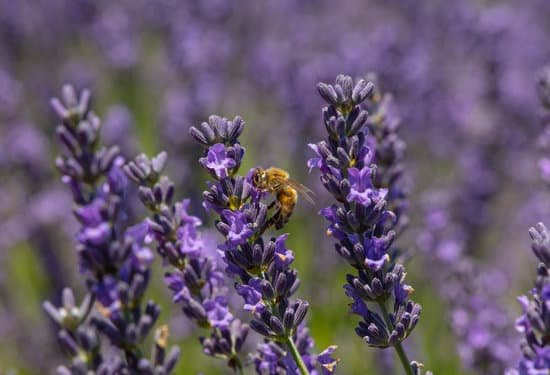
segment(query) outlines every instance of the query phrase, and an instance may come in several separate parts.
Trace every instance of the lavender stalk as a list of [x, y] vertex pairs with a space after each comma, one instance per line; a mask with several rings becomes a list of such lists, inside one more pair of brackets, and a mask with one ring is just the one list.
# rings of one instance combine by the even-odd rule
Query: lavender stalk
[[509, 371], [509, 374], [529, 375], [534, 374], [547, 374], [550, 367], [550, 235], [544, 224], [540, 223], [536, 227], [530, 228], [529, 233], [532, 240], [531, 248], [539, 262], [537, 269], [535, 286], [531, 291], [531, 298], [524, 296], [518, 298], [523, 310], [523, 314], [516, 322], [516, 329], [524, 334], [521, 344], [522, 358], [519, 363], [517, 369]]
[[[52, 106], [61, 121], [56, 130], [59, 139], [65, 149], [63, 156], [59, 156], [56, 162], [58, 169], [64, 174], [63, 182], [70, 187], [75, 205], [74, 213], [81, 226], [76, 236], [79, 268], [85, 279], [90, 296], [86, 297], [80, 308], [75, 310], [74, 298], [69, 290], [64, 291], [64, 306], [57, 310], [48, 301], [43, 305], [51, 317], [61, 325], [60, 337], [73, 356], [73, 363], [70, 369], [62, 367], [57, 372], [64, 373], [79, 373], [99, 370], [105, 366], [108, 374], [126, 372], [152, 374], [157, 372], [172, 373], [179, 356], [179, 349], [175, 347], [166, 355], [167, 327], [163, 326], [156, 331], [152, 356], [150, 360], [143, 354], [143, 343], [151, 331], [160, 314], [160, 307], [153, 301], [143, 303], [150, 276], [151, 250], [144, 246], [144, 223], [125, 228], [121, 209], [127, 183], [120, 167], [123, 162], [117, 147], [103, 147], [100, 142], [100, 121], [90, 109], [90, 93], [86, 90], [78, 97], [72, 86], [64, 86], [63, 91], [63, 102], [58, 99], [52, 99]], [[113, 355], [106, 363], [102, 358], [98, 339], [99, 335], [107, 338], [115, 350]], [[90, 309], [93, 300], [97, 309]]]
[[[323, 109], [323, 118], [329, 139], [309, 146], [318, 155], [307, 162], [310, 169], [317, 168], [321, 171], [321, 180], [324, 186], [336, 199], [337, 203], [320, 211], [321, 215], [330, 222], [327, 233], [338, 241], [336, 250], [353, 268], [356, 273], [347, 275], [346, 294], [353, 299], [351, 311], [363, 318], [355, 332], [371, 347], [383, 348], [394, 347], [406, 374], [413, 374], [414, 370], [402, 346], [402, 342], [408, 337], [418, 322], [421, 306], [408, 299], [413, 289], [404, 282], [406, 273], [403, 265], [396, 263], [396, 251], [391, 247], [395, 239], [398, 220], [396, 214], [387, 208], [388, 188], [378, 186], [374, 152], [368, 146], [367, 131], [368, 112], [359, 106], [373, 94], [374, 85], [361, 79], [354, 84], [350, 76], [338, 75], [335, 86], [321, 83], [317, 86], [321, 95], [329, 105]], [[389, 313], [387, 305], [393, 301], [393, 309]]]
[[542, 179], [545, 183], [550, 183], [550, 158], [548, 154], [550, 150], [550, 67], [546, 67], [540, 74], [537, 87], [540, 101], [543, 107], [539, 110], [540, 118], [543, 129], [538, 139], [538, 147], [542, 155], [539, 159], [538, 164]]
[[294, 259], [294, 253], [286, 247], [287, 233], [266, 240], [264, 233], [272, 226], [282, 228], [288, 219], [288, 214], [283, 221], [281, 202], [274, 201], [268, 204], [264, 201], [271, 197], [266, 191], [257, 187], [258, 168], [252, 169], [246, 177], [237, 175], [245, 151], [238, 141], [245, 123], [238, 117], [231, 121], [217, 116], [211, 116], [208, 121], [190, 129], [191, 136], [206, 148], [205, 155], [198, 161], [214, 180], [203, 194], [205, 207], [217, 215], [216, 228], [224, 237], [224, 243], [218, 247], [226, 264], [226, 273], [237, 279], [236, 290], [244, 299], [244, 309], [252, 314], [251, 328], [265, 338], [252, 359], [258, 373], [276, 373], [303, 374], [316, 373], [316, 367], [320, 367], [324, 374], [332, 372], [337, 362], [330, 357], [335, 348], [331, 346], [319, 355], [310, 354], [313, 343], [303, 323], [309, 307], [308, 301], [291, 298], [300, 285], [297, 270], [290, 267]]
[[399, 236], [408, 226], [409, 219], [407, 215], [409, 190], [407, 173], [403, 164], [406, 145], [399, 135], [399, 131], [402, 125], [401, 120], [397, 113], [395, 104], [391, 94], [381, 92], [375, 88], [372, 94], [363, 103], [368, 115], [366, 123], [368, 130], [367, 145], [374, 152], [373, 161], [376, 165], [376, 172], [374, 176], [374, 186], [378, 188], [387, 189], [386, 200], [388, 204], [388, 209], [394, 213], [396, 218], [395, 231]]
[[238, 355], [248, 335], [248, 326], [232, 315], [228, 308], [227, 293], [223, 272], [219, 269], [215, 260], [204, 254], [204, 243], [198, 230], [201, 223], [200, 219], [188, 213], [189, 200], [173, 203], [174, 185], [170, 178], [162, 174], [168, 155], [163, 152], [151, 159], [142, 154], [124, 167], [126, 174], [139, 185], [139, 197], [145, 207], [149, 209], [151, 215], [147, 220], [149, 231], [156, 241], [156, 250], [170, 270], [165, 276], [165, 283], [174, 292], [173, 301], [180, 304], [185, 315], [199, 326], [210, 330], [210, 336], [200, 338], [205, 353], [210, 356], [224, 359], [229, 367], [237, 372], [242, 372], [242, 363]]

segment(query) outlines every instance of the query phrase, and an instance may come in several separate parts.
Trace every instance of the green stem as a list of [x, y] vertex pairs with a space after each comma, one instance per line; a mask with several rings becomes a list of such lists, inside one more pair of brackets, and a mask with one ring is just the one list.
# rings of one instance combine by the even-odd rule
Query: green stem
[[407, 375], [414, 375], [413, 371], [410, 365], [410, 362], [404, 349], [401, 343], [397, 343], [394, 347], [402, 364], [405, 371]]
[[[410, 375], [414, 375], [410, 362], [404, 349], [400, 342], [396, 344], [395, 343], [394, 348], [406, 373], [404, 374]], [[389, 317], [389, 314], [386, 308], [385, 303], [380, 302], [379, 305], [384, 319], [390, 330], [393, 330], [394, 328]]]
[[309, 372], [299, 353], [297, 348], [292, 338], [293, 337], [289, 337], [286, 342], [287, 345], [295, 362], [298, 367], [299, 370], [302, 375], [309, 375]]
[[[292, 334], [286, 339], [286, 343], [297, 366], [299, 370], [302, 375], [309, 375], [309, 372], [292, 338]], [[276, 315], [276, 308], [273, 304], [269, 303], [268, 304], [273, 315]], [[261, 275], [263, 279], [268, 280], [265, 271]]]
[[241, 375], [244, 375], [244, 373], [242, 365], [240, 361], [236, 355], [235, 356], [235, 372], [236, 372]]

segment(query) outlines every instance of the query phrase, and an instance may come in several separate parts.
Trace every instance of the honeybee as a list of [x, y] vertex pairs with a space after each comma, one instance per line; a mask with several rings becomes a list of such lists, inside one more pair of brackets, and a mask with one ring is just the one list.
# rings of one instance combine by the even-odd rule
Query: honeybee
[[274, 225], [276, 229], [282, 228], [288, 221], [293, 212], [298, 199], [298, 191], [309, 203], [314, 204], [314, 200], [310, 197], [313, 193], [310, 189], [290, 178], [289, 173], [282, 169], [274, 167], [267, 168], [269, 169], [258, 168], [253, 172], [252, 181], [254, 186], [259, 189], [272, 193], [276, 195], [276, 201], [270, 207], [270, 208], [277, 202], [278, 208], [266, 226]]

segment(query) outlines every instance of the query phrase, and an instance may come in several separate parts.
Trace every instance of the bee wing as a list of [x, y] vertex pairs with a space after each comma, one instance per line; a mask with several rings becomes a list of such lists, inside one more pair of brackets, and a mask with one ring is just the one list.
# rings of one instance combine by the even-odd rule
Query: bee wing
[[287, 181], [287, 185], [293, 188], [299, 192], [310, 204], [314, 205], [315, 203], [314, 199], [311, 196], [316, 194], [310, 189], [304, 185], [292, 179], [288, 179]]

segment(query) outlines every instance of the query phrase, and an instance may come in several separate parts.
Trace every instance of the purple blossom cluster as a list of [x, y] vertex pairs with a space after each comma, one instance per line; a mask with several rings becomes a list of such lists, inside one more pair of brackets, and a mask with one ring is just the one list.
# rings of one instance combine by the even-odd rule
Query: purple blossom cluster
[[419, 248], [424, 254], [423, 263], [430, 269], [434, 270], [431, 275], [436, 291], [444, 303], [447, 311], [447, 319], [456, 338], [457, 349], [463, 367], [478, 374], [493, 373], [502, 373], [513, 361], [516, 356], [513, 346], [516, 339], [510, 330], [511, 313], [507, 308], [505, 301], [505, 294], [511, 282], [510, 276], [502, 269], [495, 267], [491, 264], [485, 265], [479, 261], [482, 236], [489, 221], [490, 205], [496, 194], [496, 176], [485, 156], [473, 151], [461, 160], [462, 174], [455, 186], [449, 187], [445, 190], [431, 190], [427, 192], [423, 205], [425, 213], [424, 227], [418, 237], [417, 243]]
[[535, 286], [531, 291], [531, 298], [524, 296], [518, 298], [523, 310], [523, 314], [516, 322], [517, 331], [524, 333], [524, 337], [521, 343], [521, 348], [523, 356], [518, 365], [517, 370], [511, 370], [509, 374], [530, 375], [547, 373], [550, 368], [550, 257], [550, 236], [544, 224], [540, 223], [529, 230], [532, 241], [531, 247], [539, 262], [537, 269]]
[[[157, 329], [151, 360], [144, 355], [142, 346], [160, 315], [160, 307], [153, 301], [143, 302], [150, 277], [150, 265], [154, 255], [144, 244], [146, 226], [142, 224], [126, 227], [122, 207], [127, 182], [121, 168], [123, 161], [120, 157], [118, 147], [103, 147], [100, 142], [100, 121], [90, 108], [90, 93], [86, 89], [78, 97], [72, 86], [64, 86], [63, 91], [63, 101], [52, 99], [52, 105], [61, 122], [55, 130], [65, 153], [57, 158], [56, 165], [63, 174], [63, 182], [70, 188], [75, 206], [74, 214], [80, 225], [76, 238], [79, 269], [85, 280], [89, 293], [80, 306], [76, 308], [74, 295], [70, 289], [64, 289], [63, 304], [59, 309], [47, 301], [43, 306], [60, 328], [59, 339], [72, 357], [70, 367], [59, 367], [58, 372], [64, 374], [83, 374], [92, 371], [105, 374], [134, 373], [151, 373], [158, 370], [171, 374], [179, 357], [179, 350], [176, 346], [166, 355], [167, 326]], [[100, 335], [109, 340], [114, 353], [104, 358], [100, 343]]]
[[388, 204], [388, 210], [394, 213], [396, 219], [396, 223], [393, 229], [398, 235], [407, 228], [409, 220], [407, 214], [409, 204], [408, 199], [410, 191], [410, 177], [403, 162], [405, 154], [406, 144], [399, 134], [402, 122], [391, 94], [382, 92], [375, 88], [373, 92], [363, 103], [364, 108], [368, 114], [366, 125], [368, 129], [367, 138], [367, 144], [373, 155], [372, 160], [376, 167], [376, 172], [373, 177], [373, 184], [378, 188], [387, 189], [386, 200]]
[[151, 215], [147, 220], [147, 231], [156, 241], [156, 249], [166, 265], [170, 266], [171, 270], [165, 274], [165, 283], [173, 294], [173, 302], [181, 305], [183, 313], [199, 326], [210, 330], [210, 336], [200, 338], [205, 353], [210, 356], [224, 359], [229, 367], [236, 371], [242, 371], [242, 363], [239, 354], [248, 334], [248, 326], [233, 316], [229, 309], [224, 275], [217, 262], [205, 253], [205, 244], [197, 228], [202, 224], [200, 219], [188, 213], [190, 200], [174, 203], [174, 184], [167, 176], [161, 175], [167, 159], [167, 154], [163, 152], [151, 159], [142, 154], [125, 166], [124, 171], [140, 187], [138, 192], [141, 202], [150, 210]]
[[331, 346], [318, 355], [312, 354], [313, 341], [304, 327], [304, 322], [309, 306], [307, 301], [291, 298], [296, 292], [300, 284], [297, 271], [290, 267], [294, 259], [294, 254], [286, 245], [287, 233], [266, 240], [263, 235], [269, 228], [277, 209], [277, 202], [268, 205], [265, 201], [270, 198], [268, 192], [257, 187], [252, 180], [257, 169], [253, 168], [246, 177], [237, 175], [245, 150], [239, 143], [239, 138], [244, 128], [244, 121], [239, 116], [232, 120], [212, 115], [207, 121], [189, 130], [194, 139], [206, 148], [204, 155], [198, 162], [214, 179], [203, 194], [205, 208], [217, 215], [216, 228], [224, 236], [224, 242], [217, 247], [226, 265], [226, 273], [239, 281], [235, 284], [236, 292], [244, 299], [243, 308], [253, 315], [249, 326], [265, 339], [252, 359], [259, 374], [316, 374], [320, 366], [322, 373], [332, 373], [337, 362], [330, 357], [336, 346]]
[[[328, 104], [323, 110], [323, 119], [328, 139], [309, 146], [317, 155], [308, 161], [308, 167], [321, 170], [321, 181], [338, 203], [323, 209], [319, 212], [329, 223], [327, 233], [338, 241], [335, 246], [337, 253], [351, 265], [357, 274], [347, 274], [346, 293], [353, 301], [351, 311], [362, 318], [355, 332], [370, 346], [380, 348], [395, 347], [406, 372], [412, 374], [412, 368], [401, 345], [417, 324], [422, 308], [408, 298], [414, 289], [405, 283], [405, 270], [402, 264], [396, 263], [396, 253], [391, 249], [396, 235], [395, 228], [398, 222], [396, 215], [388, 209], [386, 200], [389, 189], [376, 185], [376, 165], [374, 161], [374, 153], [368, 146], [367, 110], [361, 108], [361, 104], [373, 94], [374, 84], [365, 80], [354, 81], [350, 76], [339, 75], [334, 85], [322, 83], [318, 85], [319, 93]], [[378, 157], [381, 161], [385, 144], [380, 143]], [[386, 163], [386, 175], [391, 174], [390, 163]], [[393, 301], [393, 310], [389, 313], [386, 305]]]
[[[154, 247], [167, 266], [167, 282], [184, 314], [216, 336], [203, 338], [204, 349], [230, 363], [239, 354], [244, 324], [220, 337], [218, 328], [235, 319], [228, 306], [223, 272], [200, 238], [197, 219], [189, 214], [189, 204], [167, 196], [175, 190], [188, 197], [202, 192], [194, 160], [200, 146], [189, 138], [185, 125], [198, 123], [209, 113], [237, 109], [258, 124], [247, 131], [248, 153], [257, 165], [275, 160], [288, 168], [306, 156], [302, 140], [319, 138], [324, 129], [316, 126], [320, 98], [312, 94], [315, 82], [328, 80], [342, 70], [356, 75], [373, 70], [378, 74], [377, 85], [395, 96], [375, 91], [360, 104], [369, 114], [364, 125], [365, 141], [328, 145], [327, 166], [349, 163], [349, 172], [327, 182], [328, 188], [347, 179], [340, 203], [372, 208], [384, 225], [376, 225], [372, 236], [346, 245], [362, 246], [368, 266], [385, 270], [411, 256], [431, 270], [427, 274], [407, 265], [412, 277], [431, 282], [448, 314], [444, 320], [450, 322], [462, 367], [475, 373], [500, 373], [516, 359], [506, 293], [521, 280], [522, 253], [518, 251], [517, 227], [536, 216], [545, 222], [550, 200], [545, 191], [535, 194], [541, 179], [550, 182], [549, 71], [543, 70], [538, 78], [538, 102], [533, 84], [540, 69], [550, 61], [549, 27], [550, 7], [547, 0], [389, 1], [353, 0], [340, 7], [329, 1], [280, 0], [268, 3], [246, 0], [238, 6], [230, 0], [163, 1], [54, 0], [34, 3], [0, 0], [0, 233], [0, 333], [7, 344], [0, 347], [0, 360], [34, 373], [59, 361], [60, 356], [48, 335], [48, 328], [63, 328], [62, 341], [75, 361], [70, 371], [115, 372], [128, 365], [119, 345], [121, 341], [142, 344], [159, 312], [145, 303]], [[227, 267], [247, 295], [246, 309], [253, 312], [267, 307], [257, 300], [258, 289], [239, 273], [266, 247], [290, 264], [294, 256], [279, 235], [256, 246], [256, 233], [271, 231], [275, 205], [263, 211], [253, 201], [267, 202], [272, 197], [255, 188], [250, 177], [237, 176], [244, 152], [236, 138], [211, 133], [199, 126], [193, 135], [208, 149], [199, 163], [215, 180], [205, 205], [216, 212], [225, 242], [220, 250]], [[64, 119], [59, 136], [68, 157], [58, 163], [69, 189], [61, 187], [51, 165], [50, 127], [42, 126], [48, 100], [61, 80], [75, 82], [77, 87], [92, 87], [101, 95], [100, 110], [106, 114], [100, 143], [97, 118], [87, 109], [75, 123], [79, 98], [56, 108]], [[170, 153], [172, 182], [159, 175], [149, 181], [138, 181], [140, 200], [151, 212], [146, 222], [132, 228], [141, 209], [121, 170], [126, 155], [138, 155], [138, 147], [152, 154], [160, 145]], [[58, 325], [30, 325], [24, 309], [35, 301], [14, 286], [22, 257], [28, 249], [48, 288], [34, 298], [50, 300], [47, 309]], [[258, 372], [284, 372], [295, 363], [285, 344], [268, 342], [250, 357]], [[306, 238], [319, 255], [304, 263], [322, 269], [333, 269], [334, 261], [322, 251], [332, 244], [313, 233], [312, 219], [297, 238]], [[60, 293], [64, 287], [79, 279], [85, 279], [89, 295], [79, 307], [71, 291]], [[294, 327], [295, 344], [300, 354], [313, 351], [304, 324]], [[345, 221], [340, 210], [322, 212], [353, 227], [363, 213], [344, 207]], [[403, 229], [409, 227], [420, 236], [421, 253], [415, 258]], [[360, 168], [350, 156], [359, 145], [371, 151]], [[167, 330], [158, 330], [156, 355], [163, 356]], [[329, 287], [307, 297], [311, 304], [331, 297]], [[425, 224], [410, 212], [407, 205], [421, 205], [426, 213]], [[116, 318], [137, 300], [141, 312]], [[111, 322], [119, 333], [104, 327], [101, 331], [95, 321]], [[72, 265], [75, 231], [79, 268]], [[416, 188], [411, 197], [407, 175], [414, 175]], [[307, 269], [300, 272], [303, 284], [312, 284]], [[230, 202], [221, 209], [208, 200], [224, 199]], [[288, 230], [304, 220], [299, 209]], [[133, 163], [140, 168], [154, 161], [141, 158]], [[320, 309], [334, 320], [336, 308]], [[431, 198], [421, 202], [417, 193], [426, 191]], [[274, 330], [259, 314], [253, 319]], [[248, 190], [240, 208], [239, 189]], [[77, 221], [71, 220], [70, 193]], [[266, 274], [274, 289], [277, 275]], [[321, 325], [314, 314], [312, 333]], [[334, 332], [328, 341], [337, 340], [341, 332]], [[444, 184], [444, 194], [431, 190]], [[102, 149], [101, 142], [120, 146]], [[275, 315], [284, 324], [284, 310]], [[303, 181], [316, 191], [314, 180]], [[264, 268], [270, 261], [253, 263]], [[402, 139], [407, 139], [407, 160]]]
[[546, 183], [550, 183], [550, 159], [548, 156], [550, 149], [550, 67], [547, 67], [541, 72], [537, 86], [540, 100], [542, 104], [542, 109], [540, 112], [541, 121], [543, 128], [538, 140], [538, 146], [542, 154], [538, 164], [542, 178]]

